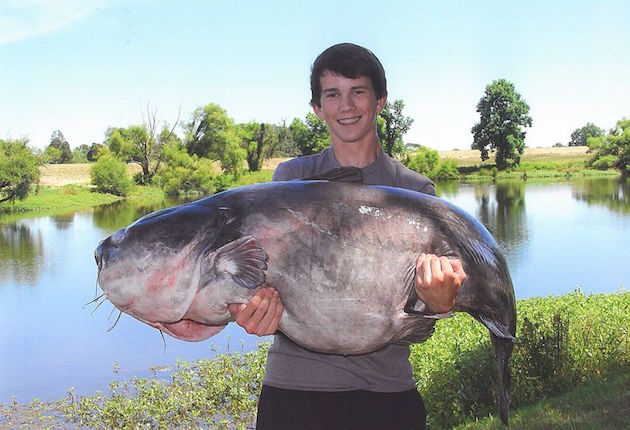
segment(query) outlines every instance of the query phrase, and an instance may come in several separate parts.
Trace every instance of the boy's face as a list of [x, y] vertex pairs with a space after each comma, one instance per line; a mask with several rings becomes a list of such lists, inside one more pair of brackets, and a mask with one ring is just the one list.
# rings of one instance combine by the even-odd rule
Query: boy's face
[[320, 119], [327, 123], [332, 140], [335, 144], [361, 142], [376, 138], [376, 117], [386, 104], [386, 95], [382, 99], [377, 99], [370, 79], [364, 76], [354, 79], [349, 78], [329, 72], [324, 72], [320, 78], [322, 91], [320, 101], [321, 107], [313, 104], [314, 111]]

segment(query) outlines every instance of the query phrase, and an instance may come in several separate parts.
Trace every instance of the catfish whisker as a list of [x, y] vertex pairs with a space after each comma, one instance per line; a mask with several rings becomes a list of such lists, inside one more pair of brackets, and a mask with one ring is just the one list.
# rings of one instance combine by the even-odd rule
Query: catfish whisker
[[166, 353], [166, 347], [167, 347], [165, 338], [164, 334], [161, 329], [160, 331], [159, 329], [158, 329], [162, 338], [164, 347], [164, 353]]
[[96, 302], [100, 299], [106, 294], [104, 293], [96, 297], [92, 300], [84, 304], [83, 307], [84, 308], [89, 305]]
[[[111, 311], [108, 317], [108, 320], [110, 320], [115, 310], [116, 310], [118, 309], [114, 306]], [[123, 312], [121, 311], [120, 311], [121, 313]], [[120, 318], [120, 315], [119, 316]]]
[[[105, 302], [108, 300], [105, 296], [99, 303], [97, 303], [97, 304], [95, 308], [94, 308], [90, 314], [91, 317], [97, 309]], [[99, 298], [104, 296], [104, 293], [103, 295], [99, 297]]]
[[107, 329], [107, 333], [108, 332], [112, 331], [117, 324], [122, 314], [122, 311], [120, 311], [118, 317], [117, 317], [115, 322], [114, 323], [111, 327]]

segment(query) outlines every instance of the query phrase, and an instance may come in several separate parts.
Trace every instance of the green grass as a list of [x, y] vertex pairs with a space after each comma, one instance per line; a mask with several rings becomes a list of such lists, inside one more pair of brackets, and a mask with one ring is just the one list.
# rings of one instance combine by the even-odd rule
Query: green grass
[[[90, 188], [81, 186], [68, 185], [63, 187], [41, 187], [37, 193], [31, 193], [26, 199], [0, 205], [0, 222], [12, 222], [18, 219], [48, 215], [61, 215], [77, 211], [88, 210], [92, 207], [112, 203], [124, 198], [115, 195], [99, 193]], [[131, 202], [140, 201], [146, 203], [163, 200], [164, 196], [163, 191], [155, 187], [144, 187], [136, 186], [126, 200]]]
[[[510, 428], [514, 430], [562, 429], [599, 430], [628, 429], [630, 421], [630, 369], [620, 372], [610, 373], [577, 385], [577, 387], [562, 394], [543, 399], [533, 404], [519, 408], [513, 411], [510, 417]], [[491, 417], [453, 427], [458, 430], [472, 430], [505, 429], [497, 417]]]
[[255, 172], [250, 172], [244, 175], [241, 175], [234, 185], [235, 186], [240, 186], [247, 185], [264, 182], [270, 182], [272, 179], [273, 170], [267, 169], [263, 169]]
[[469, 182], [489, 180], [514, 179], [550, 179], [554, 180], [559, 179], [583, 177], [615, 177], [620, 175], [620, 172], [616, 170], [598, 170], [585, 168], [582, 162], [561, 160], [559, 161], [546, 161], [542, 162], [536, 161], [522, 162], [519, 166], [502, 171], [498, 171], [494, 165], [490, 164], [461, 167], [460, 172], [464, 181]]

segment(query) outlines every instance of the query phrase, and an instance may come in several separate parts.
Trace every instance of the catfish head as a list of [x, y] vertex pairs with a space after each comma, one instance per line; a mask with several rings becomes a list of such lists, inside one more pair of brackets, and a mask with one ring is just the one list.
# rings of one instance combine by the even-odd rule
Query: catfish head
[[202, 200], [149, 214], [101, 242], [95, 251], [95, 257], [98, 268], [98, 284], [107, 298], [118, 309], [174, 337], [189, 341], [201, 341], [217, 333], [232, 319], [228, 310], [229, 303], [245, 303], [265, 280], [267, 255], [251, 236], [245, 236], [226, 241], [226, 231], [234, 235], [230, 225], [234, 220], [231, 209]]

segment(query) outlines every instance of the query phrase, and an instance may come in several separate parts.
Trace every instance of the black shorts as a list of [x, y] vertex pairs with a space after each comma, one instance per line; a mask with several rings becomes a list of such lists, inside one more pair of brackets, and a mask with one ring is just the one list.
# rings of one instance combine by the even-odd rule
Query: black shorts
[[264, 385], [259, 399], [257, 421], [257, 430], [326, 429], [388, 429], [426, 429], [426, 411], [421, 397], [415, 389], [402, 392], [390, 393], [374, 392], [361, 390], [353, 391], [331, 392], [287, 390]]

